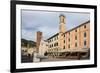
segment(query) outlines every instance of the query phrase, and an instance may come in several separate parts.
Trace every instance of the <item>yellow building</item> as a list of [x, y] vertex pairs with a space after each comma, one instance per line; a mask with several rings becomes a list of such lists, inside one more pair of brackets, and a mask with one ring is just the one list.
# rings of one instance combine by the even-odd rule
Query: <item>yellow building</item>
[[59, 30], [60, 31], [56, 34], [47, 39], [48, 43], [48, 51], [47, 49], [48, 55], [56, 56], [60, 56], [62, 53], [73, 52], [87, 52], [90, 48], [90, 21], [84, 22], [84, 23], [79, 25], [79, 26], [73, 28], [67, 31], [68, 30], [65, 30], [66, 21], [65, 20], [65, 16], [63, 15], [58, 16], [60, 17]]
[[64, 34], [66, 30], [65, 29], [65, 16], [63, 15], [58, 16], [60, 17], [60, 20], [59, 25], [60, 25], [59, 29], [59, 33], [58, 33], [47, 39], [48, 41], [48, 43], [49, 47], [47, 48], [51, 48], [47, 51], [50, 52], [56, 52], [61, 51], [64, 47], [65, 49], [64, 44], [64, 42], [63, 42], [65, 39]]
[[48, 42], [42, 39], [41, 40], [39, 48], [39, 54], [41, 57], [44, 56], [47, 51], [48, 47]]
[[65, 48], [64, 43], [65, 39], [64, 34], [66, 32], [65, 27], [65, 16], [64, 15], [60, 15], [60, 22], [59, 26], [60, 24], [59, 29], [59, 42], [58, 40], [59, 46], [58, 44], [59, 48], [64, 49]]
[[47, 39], [48, 43], [48, 52], [58, 52], [59, 48], [58, 43], [59, 39], [58, 41], [59, 35], [58, 33], [53, 36]]
[[76, 49], [81, 49], [90, 48], [90, 21], [88, 21], [84, 23], [66, 32], [66, 49], [73, 49], [71, 50]]

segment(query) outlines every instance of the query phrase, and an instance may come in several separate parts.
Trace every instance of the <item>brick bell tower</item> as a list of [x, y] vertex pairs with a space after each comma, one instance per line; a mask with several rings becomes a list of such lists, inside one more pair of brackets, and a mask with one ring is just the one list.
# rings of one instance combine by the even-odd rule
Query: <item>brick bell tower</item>
[[64, 15], [60, 15], [59, 18], [60, 18], [59, 27], [59, 46], [62, 50], [64, 46], [64, 34], [66, 30], [65, 29], [65, 16]]
[[39, 52], [39, 48], [42, 37], [42, 32], [38, 31], [37, 34], [36, 39], [37, 37], [36, 42], [36, 52], [38, 53]]

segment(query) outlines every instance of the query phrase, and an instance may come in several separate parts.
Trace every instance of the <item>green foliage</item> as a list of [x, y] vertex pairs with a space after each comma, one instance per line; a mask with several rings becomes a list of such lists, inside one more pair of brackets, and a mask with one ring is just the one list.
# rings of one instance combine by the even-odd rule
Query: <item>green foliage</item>
[[21, 46], [26, 47], [27, 47], [28, 44], [29, 46], [30, 47], [36, 47], [36, 42], [30, 40], [22, 39], [21, 40]]

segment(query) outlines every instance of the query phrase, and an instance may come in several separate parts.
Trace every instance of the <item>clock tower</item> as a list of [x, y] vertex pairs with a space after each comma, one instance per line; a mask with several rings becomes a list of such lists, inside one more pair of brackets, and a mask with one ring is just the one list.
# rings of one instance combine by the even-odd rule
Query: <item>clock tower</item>
[[64, 49], [64, 43], [65, 39], [64, 41], [65, 35], [65, 30], [66, 32], [65, 27], [65, 16], [64, 15], [60, 15], [59, 18], [60, 18], [59, 27], [59, 47], [62, 49]]

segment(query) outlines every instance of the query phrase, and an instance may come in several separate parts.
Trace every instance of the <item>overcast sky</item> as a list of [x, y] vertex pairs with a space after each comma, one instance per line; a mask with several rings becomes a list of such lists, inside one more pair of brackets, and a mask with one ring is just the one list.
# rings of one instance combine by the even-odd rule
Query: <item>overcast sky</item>
[[62, 13], [66, 18], [66, 31], [71, 29], [89, 20], [90, 20], [90, 15], [89, 13], [85, 13], [79, 12], [81, 13], [71, 12], [58, 12], [42, 11], [27, 10], [23, 10], [22, 9], [21, 14], [22, 19], [21, 22], [22, 27], [21, 25], [22, 30], [21, 28], [22, 32], [22, 38], [29, 40], [36, 41], [36, 32], [39, 31], [43, 32], [43, 36], [45, 40], [46, 39], [55, 34], [58, 32], [59, 32], [59, 17]]

